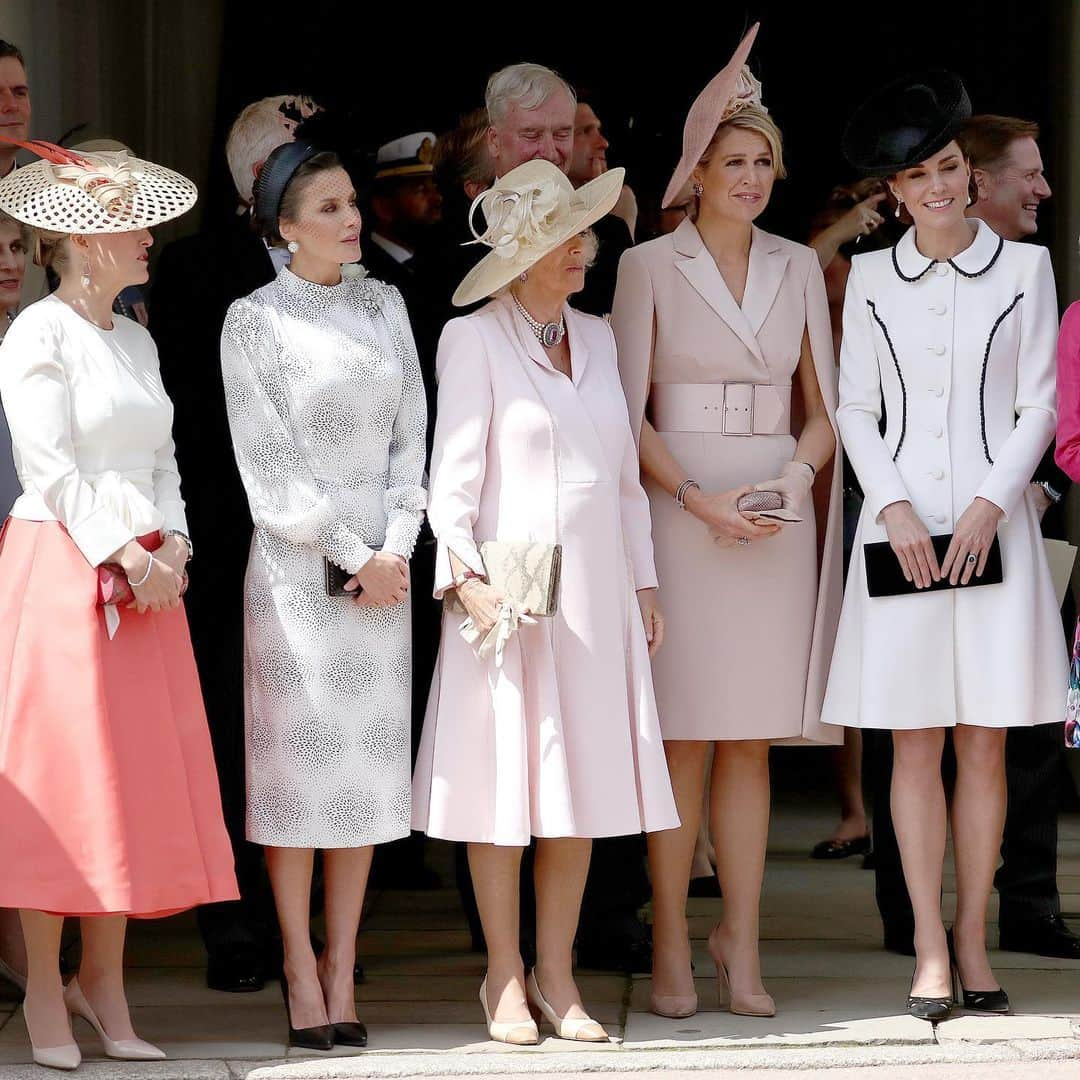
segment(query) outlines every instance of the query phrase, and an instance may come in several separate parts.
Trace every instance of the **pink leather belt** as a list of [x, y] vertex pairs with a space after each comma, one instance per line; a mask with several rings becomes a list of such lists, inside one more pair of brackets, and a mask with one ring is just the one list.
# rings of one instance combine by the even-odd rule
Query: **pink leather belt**
[[767, 384], [729, 382], [700, 384], [654, 383], [651, 388], [650, 409], [654, 428], [660, 432], [704, 432], [738, 436], [791, 434], [791, 388]]

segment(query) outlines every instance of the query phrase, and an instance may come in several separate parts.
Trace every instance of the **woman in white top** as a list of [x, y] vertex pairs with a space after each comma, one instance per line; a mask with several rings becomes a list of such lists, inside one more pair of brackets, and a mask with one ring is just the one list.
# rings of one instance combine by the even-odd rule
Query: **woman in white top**
[[[172, 408], [160, 381], [155, 346], [144, 328], [110, 311], [120, 289], [147, 281], [149, 226], [179, 215], [195, 201], [194, 185], [173, 172], [123, 153], [81, 157], [40, 143], [29, 148], [49, 157], [0, 180], [0, 209], [29, 224], [53, 230], [37, 237], [42, 260], [60, 275], [59, 289], [19, 314], [0, 347], [0, 387], [22, 490], [0, 539], [0, 905], [19, 909], [29, 957], [25, 1017], [38, 1063], [69, 1070], [80, 1063], [68, 1013], [81, 1015], [97, 1028], [109, 1056], [136, 1059], [165, 1057], [134, 1034], [123, 987], [122, 959], [127, 916], [152, 917], [238, 896], [205, 718], [181, 597], [190, 550], [171, 434]], [[82, 916], [82, 953], [79, 976], [63, 988], [58, 964], [63, 915]]]

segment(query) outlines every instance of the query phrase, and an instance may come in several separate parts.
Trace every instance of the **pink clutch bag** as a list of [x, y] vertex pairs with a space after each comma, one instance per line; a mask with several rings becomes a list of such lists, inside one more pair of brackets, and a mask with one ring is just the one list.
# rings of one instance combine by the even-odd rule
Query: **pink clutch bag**
[[134, 601], [134, 595], [125, 573], [119, 564], [102, 564], [97, 567], [98, 579], [98, 606], [112, 605], [125, 605]]
[[740, 513], [750, 514], [768, 520], [789, 523], [800, 523], [803, 519], [791, 511], [783, 509], [783, 501], [780, 493], [772, 491], [752, 491], [742, 496], [737, 503], [737, 508]]

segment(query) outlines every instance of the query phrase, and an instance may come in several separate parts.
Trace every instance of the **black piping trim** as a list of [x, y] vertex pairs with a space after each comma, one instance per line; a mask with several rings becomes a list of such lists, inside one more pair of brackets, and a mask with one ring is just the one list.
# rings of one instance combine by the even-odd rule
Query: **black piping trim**
[[909, 283], [913, 283], [921, 279], [931, 268], [934, 264], [934, 260], [930, 260], [922, 271], [913, 276], [909, 276], [903, 273], [899, 265], [896, 254], [897, 244], [891, 250], [891, 256], [894, 269], [898, 277]]
[[1024, 293], [1020, 292], [1011, 303], [996, 319], [990, 332], [984, 354], [980, 384], [980, 429], [985, 458], [990, 465], [994, 464], [989, 451], [986, 430], [985, 405], [985, 388], [989, 358], [993, 340], [1000, 325], [1023, 298]]
[[[1005, 239], [999, 236], [997, 248], [989, 261], [982, 269], [972, 272], [967, 272], [958, 265], [954, 259], [947, 260], [956, 272], [965, 278], [972, 279], [980, 277], [989, 271], [995, 265], [1003, 250]], [[912, 277], [903, 273], [899, 265], [896, 254], [897, 244], [891, 250], [891, 255], [894, 271], [904, 282], [913, 283], [919, 281], [939, 260], [930, 260], [922, 271]]]
[[873, 318], [880, 328], [884, 336], [890, 351], [898, 377], [902, 394], [901, 433], [892, 460], [896, 461], [902, 447], [906, 434], [907, 402], [906, 387], [898, 360], [886, 326], [877, 313], [875, 303], [870, 300], [866, 301]]

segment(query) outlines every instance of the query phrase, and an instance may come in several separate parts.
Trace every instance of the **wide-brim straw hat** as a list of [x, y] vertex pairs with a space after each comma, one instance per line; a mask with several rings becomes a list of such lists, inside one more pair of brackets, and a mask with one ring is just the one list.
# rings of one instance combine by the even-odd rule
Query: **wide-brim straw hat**
[[195, 204], [198, 193], [195, 184], [177, 172], [134, 156], [126, 151], [81, 153], [38, 141], [17, 144], [40, 155], [43, 159], [14, 170], [0, 181], [0, 209], [17, 220], [35, 228], [66, 234], [101, 234], [129, 232], [149, 228], [180, 216]]
[[[568, 178], [557, 166], [545, 160], [531, 160], [513, 169], [473, 202], [469, 215], [469, 223], [476, 239], [471, 243], [483, 243], [492, 249], [464, 278], [451, 299], [455, 306], [463, 307], [495, 294], [572, 236], [583, 231], [610, 212], [617, 201], [623, 185], [625, 170], [621, 167], [611, 169], [576, 189]], [[482, 235], [473, 227], [473, 214], [479, 205], [488, 224]]]
[[729, 62], [706, 86], [691, 105], [684, 126], [682, 155], [675, 169], [664, 195], [662, 207], [666, 209], [673, 204], [707, 149], [720, 124], [748, 104], [761, 105], [761, 86], [745, 65], [761, 24], [755, 23], [743, 38]]
[[889, 176], [918, 164], [942, 150], [958, 133], [964, 121], [970, 117], [972, 109], [967, 91], [959, 76], [947, 70], [935, 69], [907, 75], [884, 86], [862, 103], [850, 119], [842, 138], [842, 150], [849, 163], [865, 176]]

